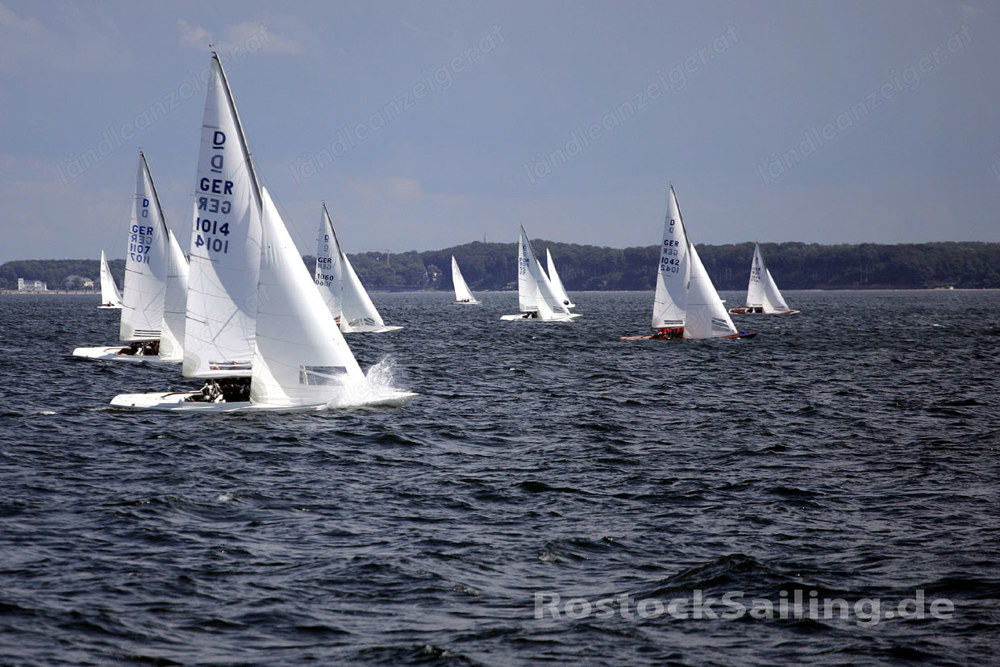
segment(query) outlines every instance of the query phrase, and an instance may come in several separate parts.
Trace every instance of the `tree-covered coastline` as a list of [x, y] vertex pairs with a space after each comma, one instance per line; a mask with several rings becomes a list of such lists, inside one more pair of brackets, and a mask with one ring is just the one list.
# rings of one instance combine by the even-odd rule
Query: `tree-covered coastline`
[[[768, 267], [782, 289], [843, 289], [1000, 288], [1000, 243], [952, 242], [886, 245], [880, 244], [855, 244], [825, 245], [788, 242], [760, 244]], [[468, 285], [475, 291], [514, 289], [517, 277], [516, 244], [475, 242], [440, 250], [401, 253], [367, 252], [348, 255], [365, 286], [371, 290], [451, 290], [450, 257], [456, 256]], [[654, 288], [659, 246], [614, 248], [535, 240], [531, 243], [540, 258], [548, 247], [555, 259], [561, 279], [569, 291], [608, 290], [649, 290]], [[18, 278], [46, 281], [50, 289], [80, 289], [85, 277], [98, 282], [99, 260], [13, 260], [0, 266], [0, 289], [16, 290]], [[699, 253], [718, 290], [745, 290], [753, 251], [752, 241], [738, 244], [698, 245]], [[124, 274], [124, 260], [109, 260], [112, 273], [120, 287]], [[312, 269], [316, 258], [306, 255], [307, 266]]]

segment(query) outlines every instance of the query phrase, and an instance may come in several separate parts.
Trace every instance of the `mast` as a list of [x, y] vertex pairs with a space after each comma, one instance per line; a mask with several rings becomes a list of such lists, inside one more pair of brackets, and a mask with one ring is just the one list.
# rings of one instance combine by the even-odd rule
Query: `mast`
[[242, 149], [247, 161], [247, 167], [250, 173], [257, 207], [262, 207], [262, 200], [259, 183], [251, 157], [245, 134], [231, 90], [220, 58], [217, 51], [212, 51], [212, 57], [218, 65], [223, 84], [223, 89], [235, 121], [238, 136]]
[[168, 228], [166, 224], [165, 217], [151, 174], [144, 152], [140, 149], [140, 157], [145, 175], [149, 182], [152, 192], [153, 201], [155, 201], [165, 239], [168, 239]]

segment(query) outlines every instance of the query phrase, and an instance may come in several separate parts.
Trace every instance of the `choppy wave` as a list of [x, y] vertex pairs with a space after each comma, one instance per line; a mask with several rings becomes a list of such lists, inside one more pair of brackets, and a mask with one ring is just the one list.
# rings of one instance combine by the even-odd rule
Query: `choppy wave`
[[[1000, 293], [955, 292], [788, 293], [800, 317], [738, 317], [738, 327], [761, 333], [751, 341], [616, 341], [619, 336], [647, 332], [652, 294], [573, 294], [583, 318], [567, 325], [498, 321], [516, 303], [514, 294], [482, 294], [482, 308], [452, 308], [449, 294], [374, 295], [386, 319], [407, 328], [391, 334], [351, 334], [347, 338], [374, 392], [415, 391], [420, 398], [397, 408], [278, 414], [163, 415], [107, 409], [114, 394], [188, 388], [177, 368], [91, 362], [70, 357], [71, 348], [115, 339], [118, 315], [78, 297], [0, 297], [0, 662], [14, 664], [145, 662], [157, 663], [486, 664], [630, 664], [931, 662], [961, 664], [993, 661], [998, 623], [1000, 528], [996, 481], [1000, 472]], [[923, 601], [948, 600], [955, 608], [947, 617], [900, 617], [919, 593]]]

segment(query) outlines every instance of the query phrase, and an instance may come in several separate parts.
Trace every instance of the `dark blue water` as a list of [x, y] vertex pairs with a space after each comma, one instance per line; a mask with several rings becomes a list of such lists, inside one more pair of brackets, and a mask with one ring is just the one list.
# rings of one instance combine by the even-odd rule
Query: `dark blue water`
[[117, 313], [96, 310], [97, 298], [3, 296], [0, 304], [0, 664], [212, 663], [425, 664], [584, 664], [990, 663], [1000, 648], [1000, 292], [939, 292], [788, 293], [800, 317], [737, 317], [739, 327], [761, 332], [754, 340], [616, 342], [617, 336], [647, 332], [652, 293], [574, 293], [582, 319], [569, 325], [498, 321], [499, 315], [517, 311], [514, 294], [484, 294], [482, 307], [454, 306], [446, 294], [375, 294], [387, 322], [407, 325], [401, 332], [347, 337], [363, 368], [388, 362], [396, 383], [421, 395], [405, 408], [316, 414], [196, 415], [126, 412], [106, 407], [114, 393], [188, 387], [176, 369], [71, 359], [71, 348], [115, 340]]

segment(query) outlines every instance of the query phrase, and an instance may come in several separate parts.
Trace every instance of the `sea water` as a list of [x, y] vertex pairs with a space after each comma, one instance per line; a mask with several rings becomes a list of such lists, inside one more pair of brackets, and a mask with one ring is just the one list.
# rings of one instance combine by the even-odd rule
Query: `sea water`
[[[387, 323], [405, 325], [401, 332], [348, 335], [349, 346], [372, 379], [420, 394], [401, 408], [282, 414], [178, 414], [111, 409], [107, 402], [117, 393], [196, 388], [176, 367], [94, 362], [70, 357], [73, 347], [114, 342], [119, 312], [96, 309], [97, 297], [0, 295], [0, 662], [6, 664], [107, 663], [530, 664], [856, 663], [925, 661], [964, 664], [995, 661], [1000, 610], [1000, 292], [934, 292], [786, 292], [798, 316], [734, 316], [739, 329], [760, 332], [751, 340], [617, 342], [618, 336], [648, 333], [652, 293], [573, 293], [581, 318], [574, 323], [500, 322], [500, 315], [517, 311], [513, 293], [479, 294], [482, 306], [455, 305], [448, 294], [373, 294]], [[742, 294], [726, 293], [727, 305], [741, 305]]]

